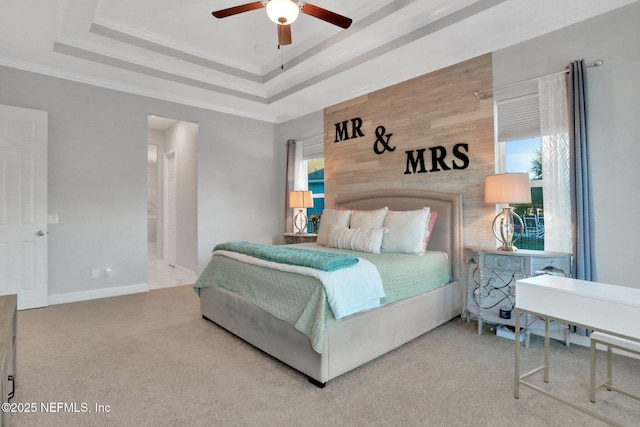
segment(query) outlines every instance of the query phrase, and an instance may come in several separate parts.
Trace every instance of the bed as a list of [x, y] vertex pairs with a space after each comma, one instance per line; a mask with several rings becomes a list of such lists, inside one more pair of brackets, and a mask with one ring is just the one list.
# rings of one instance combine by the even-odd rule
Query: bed
[[[449, 262], [448, 282], [429, 291], [390, 302], [379, 307], [346, 316], [323, 325], [321, 341], [314, 346], [309, 336], [289, 322], [275, 316], [259, 306], [246, 297], [220, 286], [208, 287], [203, 273], [196, 285], [200, 297], [202, 317], [213, 322], [258, 348], [304, 374], [317, 386], [324, 387], [328, 381], [360, 366], [398, 347], [461, 314], [463, 303], [463, 295], [461, 282], [462, 242], [461, 196], [456, 194], [414, 190], [392, 190], [370, 192], [336, 198], [334, 206], [339, 209], [370, 211], [385, 207], [395, 211], [408, 211], [428, 207], [438, 215], [430, 236], [428, 251], [445, 252]], [[250, 275], [246, 280], [253, 280]]]

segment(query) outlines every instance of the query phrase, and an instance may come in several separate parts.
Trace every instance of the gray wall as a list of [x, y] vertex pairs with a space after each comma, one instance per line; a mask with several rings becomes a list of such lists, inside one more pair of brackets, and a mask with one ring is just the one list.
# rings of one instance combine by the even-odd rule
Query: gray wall
[[640, 223], [638, 219], [640, 201], [634, 189], [640, 180], [640, 169], [637, 165], [640, 155], [638, 110], [640, 112], [640, 27], [637, 22], [640, 15], [640, 4], [636, 3], [631, 5], [542, 37], [493, 53], [494, 86], [498, 86], [563, 70], [570, 61], [583, 58], [588, 62], [598, 59], [604, 59], [603, 67], [588, 69], [587, 74], [589, 104], [590, 150], [595, 208], [596, 260], [598, 281], [635, 287], [640, 287], [633, 268], [635, 262], [634, 243], [640, 233]]
[[324, 133], [324, 112], [321, 110], [281, 124], [278, 129], [281, 140], [283, 138], [283, 143], [288, 139], [304, 140], [304, 139]]
[[275, 125], [227, 115], [223, 121], [199, 120], [197, 152], [198, 184], [198, 239], [199, 271], [203, 270], [210, 258], [211, 251], [216, 244], [232, 240], [249, 240], [261, 243], [273, 243], [282, 241], [283, 226], [281, 208], [285, 199], [284, 183], [285, 179], [285, 145], [275, 138]]
[[[49, 213], [59, 214], [59, 224], [49, 225], [49, 295], [57, 302], [93, 296], [107, 296], [112, 288], [116, 293], [126, 293], [129, 286], [139, 290], [147, 281], [147, 115], [152, 114], [198, 123], [197, 151], [198, 213], [198, 273], [207, 264], [213, 245], [226, 240], [250, 239], [269, 243], [280, 238], [282, 232], [281, 207], [284, 202], [284, 145], [275, 143], [275, 125], [77, 83], [0, 66], [0, 103], [49, 112]], [[113, 276], [91, 280], [91, 269], [96, 268], [113, 268]]]

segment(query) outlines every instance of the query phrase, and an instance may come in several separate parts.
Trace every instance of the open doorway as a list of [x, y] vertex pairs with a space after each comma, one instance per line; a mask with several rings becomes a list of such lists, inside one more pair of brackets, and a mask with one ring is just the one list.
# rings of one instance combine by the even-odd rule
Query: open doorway
[[198, 124], [150, 115], [148, 119], [148, 162], [147, 167], [148, 187], [148, 282], [150, 289], [191, 284], [196, 281], [197, 259], [197, 197], [196, 174], [196, 143]]

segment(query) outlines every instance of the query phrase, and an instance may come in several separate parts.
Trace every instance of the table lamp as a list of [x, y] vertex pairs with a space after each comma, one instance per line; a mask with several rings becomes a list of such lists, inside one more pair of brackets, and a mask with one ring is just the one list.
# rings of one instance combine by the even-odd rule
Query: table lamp
[[291, 191], [289, 194], [289, 208], [298, 209], [298, 211], [295, 215], [294, 220], [294, 225], [297, 231], [297, 234], [306, 234], [306, 230], [308, 222], [304, 209], [313, 207], [312, 191]]
[[[485, 177], [485, 203], [500, 204], [505, 204], [501, 213], [496, 216], [493, 222], [493, 234], [503, 244], [497, 249], [503, 251], [514, 251], [518, 249], [513, 245], [513, 239], [515, 226], [514, 219], [518, 222], [522, 230], [525, 228], [521, 217], [515, 213], [508, 203], [520, 204], [531, 203], [531, 194], [530, 190], [529, 177], [527, 173], [505, 173]], [[515, 241], [521, 237], [521, 232]]]

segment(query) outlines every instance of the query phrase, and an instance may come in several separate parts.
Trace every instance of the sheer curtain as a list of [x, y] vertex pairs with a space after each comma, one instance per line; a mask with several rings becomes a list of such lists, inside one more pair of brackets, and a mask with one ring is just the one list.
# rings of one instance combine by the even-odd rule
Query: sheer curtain
[[559, 252], [572, 253], [571, 181], [570, 158], [569, 127], [565, 73], [542, 77], [538, 82], [538, 87], [540, 111], [540, 119], [542, 162], [542, 174], [544, 202], [545, 239], [545, 250]]
[[498, 141], [495, 145], [495, 152], [496, 164], [495, 171], [497, 174], [506, 173], [506, 156], [507, 158], [506, 149], [506, 141]]
[[307, 163], [304, 158], [304, 141], [296, 141], [295, 151], [294, 170], [294, 190], [308, 190], [308, 168]]

